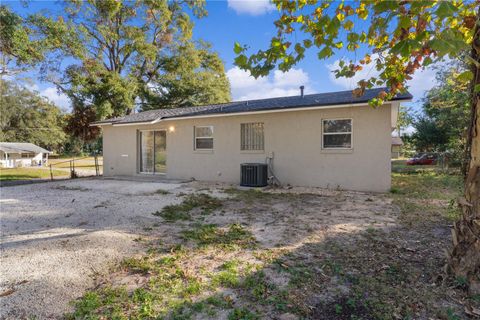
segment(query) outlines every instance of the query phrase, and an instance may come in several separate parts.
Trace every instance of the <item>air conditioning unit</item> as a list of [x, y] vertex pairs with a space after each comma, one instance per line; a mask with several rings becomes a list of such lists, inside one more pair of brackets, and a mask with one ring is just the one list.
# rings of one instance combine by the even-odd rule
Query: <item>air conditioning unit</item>
[[245, 163], [241, 165], [241, 186], [256, 187], [262, 187], [267, 186], [268, 180], [268, 168], [267, 164], [259, 163]]

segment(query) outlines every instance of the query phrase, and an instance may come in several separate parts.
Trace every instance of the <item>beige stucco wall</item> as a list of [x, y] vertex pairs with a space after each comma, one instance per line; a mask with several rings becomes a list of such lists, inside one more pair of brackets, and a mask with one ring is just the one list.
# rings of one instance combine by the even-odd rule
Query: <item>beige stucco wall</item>
[[[391, 109], [389, 104], [376, 109], [367, 106], [288, 112], [269, 113], [237, 116], [229, 116], [163, 121], [153, 125], [103, 126], [104, 175], [138, 175], [138, 152], [137, 131], [145, 129], [167, 129], [173, 125], [175, 132], [167, 132], [167, 178], [186, 179], [193, 178], [200, 180], [239, 183], [240, 177], [240, 164], [246, 162], [264, 162], [267, 156], [274, 154], [274, 171], [281, 183], [297, 186], [314, 186], [366, 191], [387, 191], [390, 187], [391, 125]], [[353, 148], [349, 150], [322, 150], [322, 119], [349, 118], [353, 119]], [[265, 152], [249, 153], [240, 151], [240, 124], [248, 122], [264, 122], [265, 138]], [[214, 151], [194, 151], [193, 126], [214, 125]]]

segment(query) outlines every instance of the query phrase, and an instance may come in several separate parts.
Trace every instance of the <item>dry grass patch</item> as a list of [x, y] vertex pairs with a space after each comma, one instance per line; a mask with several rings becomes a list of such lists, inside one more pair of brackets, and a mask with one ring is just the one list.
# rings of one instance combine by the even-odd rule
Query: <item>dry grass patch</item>
[[209, 214], [222, 206], [222, 202], [218, 199], [207, 194], [201, 193], [196, 194], [191, 194], [186, 196], [182, 203], [175, 205], [169, 205], [164, 207], [161, 211], [157, 211], [152, 214], [163, 218], [169, 222], [174, 222], [178, 220], [190, 220], [192, 217], [192, 211], [196, 210], [198, 214], [199, 213], [204, 215]]

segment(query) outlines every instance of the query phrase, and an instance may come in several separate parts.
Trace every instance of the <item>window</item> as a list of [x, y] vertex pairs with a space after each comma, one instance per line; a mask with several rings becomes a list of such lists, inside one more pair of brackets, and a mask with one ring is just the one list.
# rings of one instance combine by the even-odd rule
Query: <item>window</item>
[[242, 123], [241, 126], [241, 150], [253, 150], [260, 151], [264, 150], [264, 123]]
[[213, 150], [213, 126], [197, 126], [199, 127], [194, 127], [194, 134], [195, 142], [194, 147], [195, 145], [195, 150]]
[[31, 158], [35, 157], [35, 154], [31, 153], [22, 153], [21, 156], [23, 158]]
[[350, 149], [352, 146], [352, 119], [339, 119], [331, 120], [327, 119], [323, 121], [323, 137], [322, 148], [327, 149]]

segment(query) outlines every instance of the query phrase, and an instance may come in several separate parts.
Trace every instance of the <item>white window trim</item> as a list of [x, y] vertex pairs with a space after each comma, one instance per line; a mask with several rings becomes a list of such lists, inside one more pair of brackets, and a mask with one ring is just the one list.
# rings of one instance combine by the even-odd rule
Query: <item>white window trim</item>
[[[354, 126], [352, 118], [323, 118], [321, 124], [321, 146], [322, 150], [353, 150], [353, 141], [354, 143], [353, 128]], [[324, 144], [324, 135], [339, 135], [342, 134], [350, 134], [351, 136], [351, 140], [350, 147], [325, 147]], [[332, 120], [350, 120], [351, 124], [351, 131], [349, 132], [335, 132], [325, 133], [324, 130], [324, 123], [325, 121], [329, 121]]]
[[[212, 125], [208, 125], [204, 126], [194, 126], [194, 150], [197, 151], [213, 151], [214, 149], [214, 126]], [[211, 148], [197, 148], [197, 142], [196, 144], [197, 139], [212, 139], [213, 144], [212, 142], [213, 147]], [[212, 134], [212, 136], [197, 136], [196, 133], [196, 129], [199, 128], [211, 128]]]

